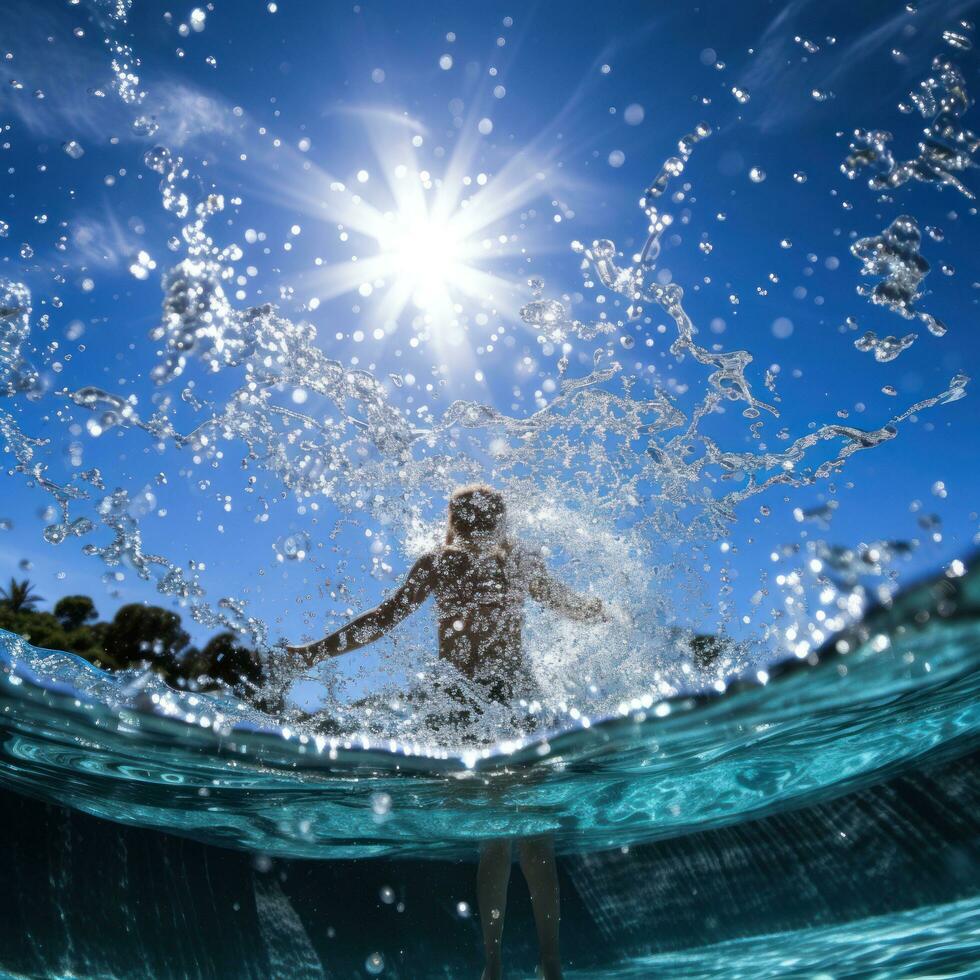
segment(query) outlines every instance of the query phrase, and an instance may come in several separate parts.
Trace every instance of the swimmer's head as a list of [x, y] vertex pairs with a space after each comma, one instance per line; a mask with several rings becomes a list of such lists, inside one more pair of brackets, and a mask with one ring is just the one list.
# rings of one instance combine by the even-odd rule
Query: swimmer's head
[[502, 495], [490, 486], [483, 484], [475, 484], [456, 489], [449, 499], [448, 525], [446, 543], [479, 546], [498, 545], [504, 543], [506, 508]]

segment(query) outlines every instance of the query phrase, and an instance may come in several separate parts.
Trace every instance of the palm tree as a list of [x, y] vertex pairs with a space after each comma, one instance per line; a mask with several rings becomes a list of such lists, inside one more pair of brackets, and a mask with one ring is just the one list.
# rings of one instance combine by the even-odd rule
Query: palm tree
[[45, 600], [33, 591], [33, 585], [26, 579], [19, 582], [12, 578], [7, 589], [0, 588], [0, 602], [15, 613], [32, 610], [40, 602]]

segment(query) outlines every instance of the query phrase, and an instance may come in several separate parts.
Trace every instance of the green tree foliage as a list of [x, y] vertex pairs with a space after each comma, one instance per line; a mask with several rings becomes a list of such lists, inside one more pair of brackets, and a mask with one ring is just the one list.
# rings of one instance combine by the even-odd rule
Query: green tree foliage
[[10, 586], [0, 590], [0, 628], [21, 636], [36, 647], [72, 652], [103, 668], [114, 670], [146, 665], [161, 674], [173, 685], [195, 689], [215, 688], [224, 685], [245, 690], [262, 683], [262, 666], [257, 652], [238, 642], [234, 633], [220, 632], [200, 650], [189, 645], [190, 635], [183, 628], [178, 613], [160, 607], [136, 603], [122, 606], [110, 622], [97, 621], [98, 614], [93, 599], [83, 595], [70, 595], [59, 599], [51, 613], [34, 608], [42, 601], [29, 582], [11, 579]]
[[33, 585], [27, 580], [18, 581], [12, 577], [7, 588], [0, 588], [0, 604], [14, 613], [32, 610], [44, 598], [33, 592]]
[[121, 666], [132, 666], [145, 661], [161, 668], [164, 673], [176, 672], [177, 659], [189, 642], [190, 636], [181, 626], [181, 619], [176, 613], [159, 607], [133, 603], [121, 607], [106, 628], [103, 641], [106, 652]]
[[234, 688], [243, 682], [247, 685], [259, 685], [262, 681], [262, 666], [257, 653], [252, 649], [238, 642], [234, 633], [222, 632], [211, 638], [202, 650], [187, 655], [190, 673], [197, 675], [202, 686], [211, 686], [217, 682]]
[[69, 595], [58, 600], [53, 609], [54, 614], [66, 631], [73, 631], [78, 629], [88, 622], [97, 618], [97, 612], [94, 602], [90, 597], [82, 595]]

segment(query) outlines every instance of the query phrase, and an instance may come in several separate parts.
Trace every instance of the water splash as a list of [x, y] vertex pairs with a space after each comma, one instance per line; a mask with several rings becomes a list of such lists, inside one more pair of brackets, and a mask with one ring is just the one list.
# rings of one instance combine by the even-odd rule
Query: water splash
[[[967, 92], [965, 77], [954, 61], [942, 54], [932, 60], [932, 73], [910, 93], [909, 102], [899, 105], [900, 110], [907, 113], [917, 111], [927, 122], [916, 156], [904, 161], [897, 161], [890, 147], [893, 135], [885, 130], [855, 130], [850, 153], [840, 167], [848, 179], [855, 179], [864, 168], [872, 170], [867, 186], [876, 191], [897, 188], [912, 180], [955, 189], [972, 201], [976, 194], [962, 182], [960, 175], [974, 166], [974, 156], [980, 146], [980, 140], [961, 120], [974, 102]], [[944, 38], [961, 51], [969, 50], [970, 44], [953, 44], [951, 38], [967, 37], [946, 31]]]
[[[238, 308], [228, 292], [243, 252], [235, 243], [221, 245], [213, 228], [227, 203], [219, 191], [203, 192], [188, 163], [170, 146], [148, 147], [143, 164], [159, 178], [161, 206], [180, 223], [175, 264], [163, 275], [162, 318], [149, 337], [159, 355], [151, 374], [155, 389], [151, 406], [92, 384], [43, 394], [82, 414], [90, 437], [123, 430], [218, 468], [225, 457], [238, 458], [250, 492], [264, 482], [263, 515], [281, 498], [315, 502], [331, 517], [277, 536], [270, 549], [281, 562], [306, 561], [326, 576], [342, 615], [358, 593], [356, 578], [334, 541], [343, 527], [360, 520], [383, 527], [413, 555], [436, 542], [440, 526], [437, 501], [459, 483], [489, 478], [505, 492], [516, 535], [551, 554], [571, 581], [589, 581], [629, 610], [621, 630], [566, 630], [530, 615], [527, 645], [547, 696], [522, 708], [539, 719], [606, 711], [625, 697], [665, 697], [696, 684], [719, 684], [760, 655], [747, 645], [731, 644], [710, 671], [691, 674], [690, 629], [705, 608], [697, 557], [730, 532], [740, 503], [773, 487], [805, 487], [834, 476], [854, 453], [885, 444], [913, 414], [963, 397], [968, 379], [957, 374], [946, 388], [870, 430], [834, 422], [817, 427], [778, 452], [727, 450], [710, 432], [710, 419], [732, 403], [753, 426], [780, 415], [773, 371], [764, 380], [768, 401], [756, 393], [750, 351], [703, 345], [684, 303], [684, 288], [657, 269], [663, 235], [675, 220], [661, 203], [711, 129], [701, 122], [679, 142], [638, 201], [646, 225], [642, 248], [627, 258], [610, 239], [571, 244], [587, 284], [597, 283], [623, 303], [592, 320], [576, 318], [536, 280], [520, 317], [548, 343], [562, 345], [555, 397], [533, 414], [515, 417], [475, 400], [458, 400], [443, 411], [409, 414], [394, 401], [382, 376], [332, 360], [321, 350], [314, 325], [289, 318], [271, 304]], [[115, 483], [122, 474], [77, 472], [60, 484], [47, 477], [46, 441], [21, 432], [12, 415], [0, 412], [0, 426], [16, 472], [53, 497], [60, 520], [44, 529], [51, 544], [85, 537], [83, 551], [109, 569], [127, 567], [188, 607], [197, 623], [240, 631], [268, 653], [271, 630], [238, 596], [209, 600], [198, 562], [178, 562], [145, 546], [138, 495]], [[664, 311], [675, 326], [670, 353], [706, 369], [692, 407], [658, 382], [628, 376], [610, 348], [598, 348], [585, 375], [569, 376], [569, 354], [577, 343], [615, 335], [627, 351], [649, 323], [652, 310]], [[883, 276], [868, 295], [905, 316], [917, 316], [938, 333], [940, 322], [913, 308], [928, 266], [919, 254], [918, 228], [912, 218], [901, 218], [881, 236], [854, 244], [867, 273]], [[3, 392], [10, 397], [34, 392], [37, 375], [23, 357], [31, 328], [29, 295], [23, 285], [7, 284], [2, 322]], [[389, 693], [351, 716], [340, 697], [328, 692], [326, 724], [424, 731], [426, 707], [417, 696], [388, 711]], [[153, 135], [140, 108], [144, 98], [135, 53], [110, 33], [108, 42], [117, 93], [133, 117], [134, 132]], [[448, 686], [432, 659], [430, 627], [400, 640], [393, 677], [402, 672]], [[291, 681], [272, 658], [268, 695], [280, 696]], [[191, 383], [198, 372], [221, 381], [219, 399]], [[375, 556], [370, 572], [386, 580], [391, 566]], [[298, 409], [312, 395], [327, 408], [314, 413]], [[867, 348], [892, 353], [891, 337]], [[484, 705], [489, 727], [502, 722]]]
[[859, 339], [854, 341], [855, 348], [863, 352], [872, 352], [876, 361], [881, 364], [894, 360], [903, 352], [911, 347], [917, 338], [917, 334], [907, 334], [900, 338], [890, 335], [880, 338], [872, 331], [867, 331]]
[[916, 220], [908, 215], [900, 215], [879, 235], [858, 239], [851, 247], [851, 252], [861, 263], [861, 275], [881, 278], [872, 286], [863, 285], [858, 287], [858, 293], [870, 299], [873, 304], [883, 306], [907, 319], [918, 318], [934, 336], [941, 337], [947, 333], [947, 326], [932, 314], [916, 309], [915, 303], [921, 298], [921, 283], [931, 270], [929, 264], [920, 252], [921, 234]]

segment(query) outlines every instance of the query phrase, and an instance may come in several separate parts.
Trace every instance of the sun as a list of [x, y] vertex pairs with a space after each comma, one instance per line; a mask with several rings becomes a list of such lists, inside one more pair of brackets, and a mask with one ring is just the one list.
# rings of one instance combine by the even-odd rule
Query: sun
[[459, 353], [471, 328], [501, 318], [518, 323], [520, 306], [527, 300], [524, 279], [512, 273], [526, 262], [531, 244], [525, 214], [537, 200], [553, 196], [552, 167], [529, 146], [511, 153], [497, 172], [486, 172], [478, 162], [484, 152], [479, 134], [461, 140], [436, 173], [419, 162], [417, 148], [421, 145], [418, 124], [372, 128], [369, 116], [367, 145], [373, 149], [373, 158], [349, 163], [351, 178], [343, 180], [304, 160], [304, 177], [293, 184], [279, 182], [272, 197], [315, 218], [348, 256], [321, 263], [309, 282], [319, 303], [349, 294], [358, 294], [357, 305], [370, 318], [375, 338], [412, 328], [418, 343], [424, 339], [447, 353], [451, 346]]
[[452, 220], [440, 220], [429, 214], [405, 214], [400, 212], [391, 216], [389, 232], [378, 239], [380, 255], [387, 269], [387, 278], [392, 279], [391, 288], [400, 295], [408, 294], [414, 307], [429, 313], [437, 313], [451, 306], [453, 284], [464, 281], [467, 273], [467, 261], [475, 257], [474, 243], [463, 238]]

